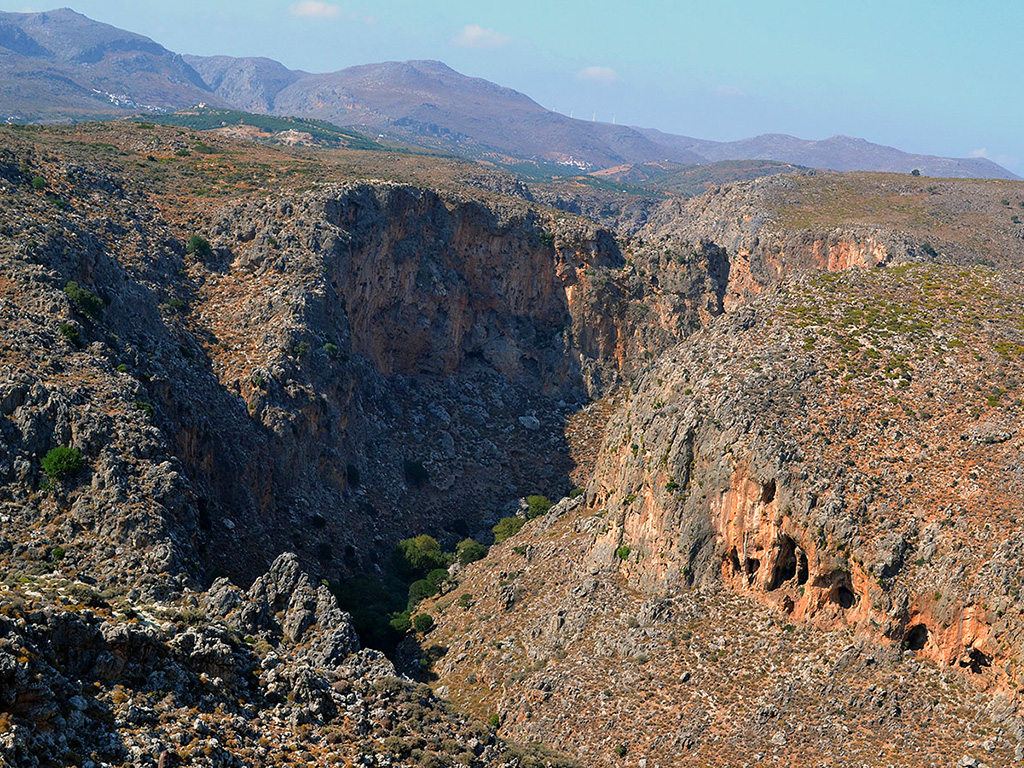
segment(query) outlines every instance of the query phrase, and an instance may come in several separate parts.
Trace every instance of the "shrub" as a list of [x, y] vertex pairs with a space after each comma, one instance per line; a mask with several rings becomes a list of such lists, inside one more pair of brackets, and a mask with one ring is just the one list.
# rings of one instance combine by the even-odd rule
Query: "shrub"
[[396, 632], [403, 634], [407, 633], [412, 627], [409, 610], [393, 615], [389, 623], [390, 627]]
[[631, 548], [627, 545], [622, 545], [617, 548], [615, 553], [618, 558], [622, 560], [627, 560], [631, 552]]
[[340, 350], [338, 346], [332, 342], [328, 342], [323, 345], [324, 351], [330, 359], [336, 359], [339, 355]]
[[518, 517], [507, 517], [500, 520], [492, 529], [495, 535], [495, 544], [499, 544], [519, 532], [525, 524], [525, 520]]
[[412, 622], [413, 629], [418, 633], [424, 634], [428, 632], [433, 628], [435, 623], [433, 618], [430, 614], [422, 613], [413, 617]]
[[495, 713], [490, 716], [488, 720], [488, 724], [493, 728], [498, 728], [501, 722], [500, 715]]
[[919, 169], [914, 169], [911, 171], [911, 175], [916, 177], [921, 175], [921, 173]]
[[437, 590], [440, 591], [442, 585], [447, 582], [449, 577], [448, 572], [445, 568], [439, 568], [430, 571], [426, 577], [426, 581]]
[[43, 458], [41, 464], [43, 471], [49, 478], [58, 480], [76, 473], [84, 467], [85, 463], [79, 449], [62, 446], [51, 449]]
[[301, 341], [293, 347], [293, 352], [296, 357], [304, 357], [310, 350], [311, 346], [308, 341]]
[[467, 610], [473, 605], [474, 601], [473, 595], [470, 593], [464, 593], [459, 596], [457, 603], [459, 607]]
[[36, 190], [42, 190], [46, 188], [47, 184], [45, 178], [39, 175], [34, 175], [31, 181], [32, 188]]
[[625, 757], [628, 752], [628, 746], [624, 743], [620, 743], [616, 745], [613, 751], [617, 757], [621, 758]]
[[446, 568], [450, 562], [447, 554], [443, 552], [437, 540], [426, 534], [403, 540], [397, 544], [393, 553], [393, 562], [400, 573], [407, 578], [412, 578], [425, 576], [436, 569]]
[[207, 257], [213, 252], [209, 241], [200, 235], [194, 234], [188, 240], [186, 244], [186, 254], [202, 257]]
[[419, 579], [411, 584], [408, 591], [408, 596], [407, 609], [411, 611], [419, 603], [424, 600], [437, 594], [438, 588], [425, 579]]
[[456, 545], [456, 556], [460, 565], [464, 566], [468, 564], [483, 559], [487, 554], [489, 548], [471, 538], [467, 538]]
[[154, 407], [151, 403], [139, 400], [135, 400], [134, 403], [135, 407], [150, 417], [153, 417], [154, 413]]
[[71, 323], [62, 323], [59, 328], [60, 334], [71, 343], [76, 346], [80, 346], [80, 332], [77, 326]]
[[128, 373], [129, 369], [127, 365], [122, 363], [123, 364], [119, 364], [116, 368], [116, 371], [120, 373]]
[[545, 515], [553, 505], [552, 501], [548, 497], [540, 495], [532, 495], [525, 497], [528, 505], [527, 517], [531, 520]]
[[102, 299], [88, 290], [80, 287], [75, 281], [68, 281], [65, 286], [64, 291], [73, 306], [78, 312], [98, 321], [104, 307], [104, 303]]

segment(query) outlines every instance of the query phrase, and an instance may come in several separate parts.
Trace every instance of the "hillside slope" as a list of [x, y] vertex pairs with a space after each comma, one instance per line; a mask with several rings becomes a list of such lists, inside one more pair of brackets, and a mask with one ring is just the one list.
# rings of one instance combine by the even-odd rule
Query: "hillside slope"
[[[6, 575], [0, 597], [0, 756], [14, 765], [49, 765], [56, 750], [71, 762], [207, 765], [316, 764], [362, 754], [379, 765], [565, 765], [567, 758], [509, 746], [503, 738], [550, 743], [590, 766], [628, 759], [741, 766], [758, 753], [799, 765], [825, 753], [835, 765], [948, 763], [966, 753], [1002, 765], [1024, 750], [1017, 714], [1017, 527], [1021, 280], [1021, 183], [808, 172], [730, 184], [693, 199], [665, 199], [619, 233], [536, 201], [514, 176], [454, 159], [354, 149], [275, 148], [148, 122], [61, 127], [3, 127], [0, 155], [0, 565]], [[448, 550], [520, 512], [524, 495], [563, 496], [582, 489], [477, 563], [438, 576], [446, 593], [408, 633], [394, 660], [411, 676], [435, 676], [433, 693], [412, 683], [354, 632], [401, 539], [430, 533]], [[653, 712], [647, 731], [635, 729], [639, 712]]]

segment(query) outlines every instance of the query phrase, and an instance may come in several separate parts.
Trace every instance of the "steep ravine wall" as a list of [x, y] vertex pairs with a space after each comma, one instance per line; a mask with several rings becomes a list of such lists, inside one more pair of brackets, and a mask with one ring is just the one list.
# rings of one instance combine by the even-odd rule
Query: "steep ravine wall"
[[635, 386], [631, 398], [610, 422], [594, 479], [588, 487], [588, 503], [608, 521], [588, 554], [589, 567], [600, 570], [613, 562], [629, 583], [650, 594], [669, 594], [696, 584], [720, 584], [768, 603], [794, 622], [806, 622], [827, 629], [841, 623], [921, 657], [962, 670], [980, 687], [1014, 694], [1019, 685], [1016, 644], [1021, 632], [1017, 591], [1006, 575], [1021, 565], [1013, 536], [992, 555], [964, 547], [956, 516], [942, 520], [942, 509], [902, 499], [903, 474], [884, 474], [876, 479], [851, 468], [855, 462], [812, 453], [804, 438], [818, 417], [810, 404], [822, 371], [802, 355], [791, 332], [770, 341], [755, 334], [765, 315], [748, 307], [724, 318], [660, 360]]

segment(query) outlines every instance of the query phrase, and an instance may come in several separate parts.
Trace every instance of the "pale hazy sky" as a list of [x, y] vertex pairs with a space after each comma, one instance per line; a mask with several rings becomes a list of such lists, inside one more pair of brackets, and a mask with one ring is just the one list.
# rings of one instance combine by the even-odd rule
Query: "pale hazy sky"
[[[984, 155], [1024, 175], [1024, 0], [780, 0], [764, 1], [616, 0], [520, 0], [497, 3], [462, 0], [379, 0], [375, 2], [325, 0], [76, 0], [71, 7], [87, 16], [146, 35], [181, 53], [269, 56], [299, 70], [326, 71], [382, 60], [439, 59], [462, 72], [520, 90], [545, 106], [575, 116], [644, 126], [703, 138], [729, 140], [769, 132], [788, 133], [810, 139], [845, 133], [909, 151], [952, 156]], [[49, 10], [37, 0], [0, 0], [0, 10]]]

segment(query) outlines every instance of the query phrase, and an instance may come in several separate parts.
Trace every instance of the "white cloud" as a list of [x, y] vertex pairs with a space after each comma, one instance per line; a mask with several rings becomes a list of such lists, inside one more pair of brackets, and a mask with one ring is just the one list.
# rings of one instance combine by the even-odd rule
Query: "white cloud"
[[301, 17], [321, 19], [338, 18], [341, 14], [341, 10], [336, 6], [316, 0], [304, 0], [301, 2], [294, 3], [290, 8], [290, 14]]
[[978, 148], [980, 149], [975, 149], [969, 152], [969, 157], [976, 158], [989, 158], [988, 152], [986, 148]]
[[720, 84], [714, 87], [714, 92], [718, 95], [726, 97], [736, 98], [745, 96], [746, 94], [738, 87], [726, 84]]
[[456, 45], [467, 48], [484, 49], [501, 47], [511, 42], [512, 38], [490, 29], [486, 29], [479, 25], [471, 24], [463, 28], [455, 38]]
[[317, 0], [305, 0], [290, 5], [289, 11], [292, 15], [304, 18], [321, 19], [342, 19], [369, 24], [376, 24], [376, 19], [371, 16], [364, 16], [343, 10], [337, 6]]
[[617, 72], [609, 67], [601, 66], [589, 66], [578, 72], [576, 77], [580, 80], [585, 81], [603, 84], [608, 84], [616, 82], [621, 79]]

